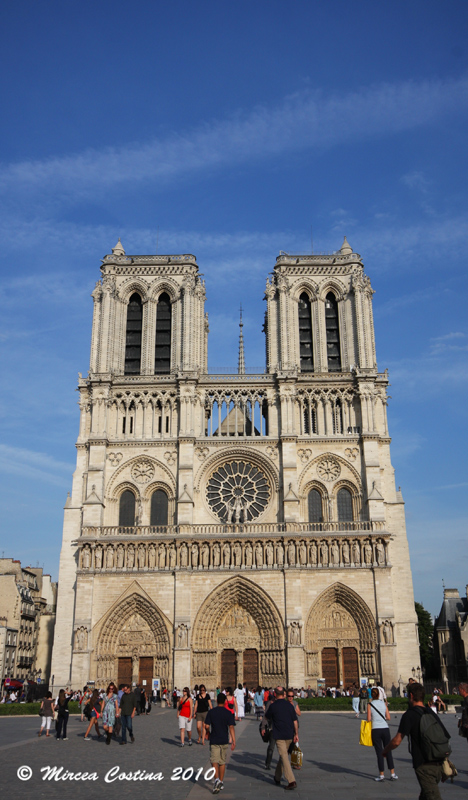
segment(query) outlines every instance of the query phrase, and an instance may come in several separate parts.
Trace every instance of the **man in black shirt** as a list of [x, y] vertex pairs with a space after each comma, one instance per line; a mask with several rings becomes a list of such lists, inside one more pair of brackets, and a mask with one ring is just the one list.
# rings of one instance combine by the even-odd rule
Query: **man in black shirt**
[[[298, 725], [297, 716], [293, 706], [285, 697], [285, 691], [283, 687], [278, 686], [275, 690], [276, 699], [270, 706], [266, 712], [264, 717], [272, 723], [272, 728], [271, 737], [275, 740], [280, 758], [279, 758], [275, 773], [274, 780], [277, 785], [280, 785], [283, 769], [288, 785], [284, 788], [291, 790], [296, 788], [296, 784], [289, 759], [288, 748], [292, 741], [298, 742]], [[262, 725], [262, 734], [264, 729]]]
[[438, 785], [442, 777], [442, 761], [426, 761], [421, 748], [420, 726], [422, 714], [418, 709], [422, 709], [424, 713], [434, 713], [424, 707], [424, 688], [420, 683], [412, 682], [408, 687], [409, 708], [402, 716], [397, 734], [385, 748], [382, 753], [383, 758], [391, 750], [396, 749], [401, 743], [405, 735], [409, 738], [414, 770], [421, 788], [419, 800], [442, 800]]
[[463, 728], [468, 741], [468, 683], [461, 683], [458, 688], [458, 692], [462, 698], [462, 716], [459, 724], [461, 728]]
[[224, 788], [223, 783], [226, 765], [226, 757], [230, 737], [231, 741], [231, 750], [235, 750], [235, 721], [234, 714], [225, 707], [226, 696], [223, 692], [217, 695], [217, 707], [209, 709], [204, 722], [206, 734], [210, 741], [210, 757], [211, 763], [215, 770], [215, 778], [213, 790], [213, 794], [217, 794], [220, 790]]
[[122, 726], [122, 739], [121, 744], [127, 744], [126, 734], [128, 730], [132, 744], [134, 742], [133, 727], [133, 720], [136, 710], [136, 699], [134, 694], [131, 690], [130, 686], [127, 684], [123, 686], [123, 693], [120, 700], [120, 714]]

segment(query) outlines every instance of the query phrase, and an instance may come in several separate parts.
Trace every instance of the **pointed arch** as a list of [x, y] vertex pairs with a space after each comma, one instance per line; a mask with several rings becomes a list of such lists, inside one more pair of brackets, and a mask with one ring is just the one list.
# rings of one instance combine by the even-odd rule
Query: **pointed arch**
[[208, 647], [212, 647], [217, 638], [220, 625], [230, 608], [237, 605], [249, 613], [259, 628], [262, 651], [283, 650], [285, 646], [284, 625], [279, 611], [275, 603], [265, 591], [251, 581], [241, 577], [235, 577], [227, 580], [219, 585], [209, 596], [201, 606], [195, 620], [192, 640], [194, 649], [204, 649]]
[[167, 292], [163, 292], [158, 296], [156, 311], [156, 333], [155, 356], [155, 374], [169, 374], [171, 369], [171, 354], [172, 324], [172, 306], [170, 297]]
[[134, 591], [122, 599], [117, 601], [97, 625], [95, 630], [96, 654], [98, 658], [107, 655], [118, 656], [118, 644], [122, 629], [131, 618], [137, 616], [146, 624], [144, 648], [148, 655], [169, 658], [170, 654], [171, 640], [169, 628], [162, 612], [156, 604], [143, 594]]
[[126, 333], [125, 358], [124, 375], [140, 374], [141, 368], [142, 322], [143, 324], [143, 309], [142, 298], [138, 292], [134, 292], [130, 297], [127, 308]]

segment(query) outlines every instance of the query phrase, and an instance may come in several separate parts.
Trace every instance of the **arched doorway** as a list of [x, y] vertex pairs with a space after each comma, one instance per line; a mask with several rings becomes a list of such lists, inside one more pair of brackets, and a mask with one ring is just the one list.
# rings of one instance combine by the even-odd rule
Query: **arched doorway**
[[159, 677], [164, 683], [168, 683], [170, 675], [170, 640], [167, 626], [159, 609], [148, 599], [135, 592], [117, 604], [100, 624], [97, 632], [96, 661], [96, 678], [99, 683], [113, 680], [119, 683], [139, 683], [150, 688], [153, 677]]
[[261, 684], [274, 685], [285, 681], [284, 638], [283, 624], [277, 606], [264, 591], [248, 580], [237, 577], [222, 583], [207, 599], [199, 611], [195, 622], [192, 643], [192, 683], [204, 682], [208, 685], [233, 686], [244, 681], [250, 686]]
[[324, 679], [326, 686], [349, 686], [358, 682], [361, 675], [374, 679], [377, 675], [376, 655], [377, 651], [377, 642], [375, 622], [368, 606], [356, 592], [340, 583], [336, 583], [323, 592], [311, 608], [306, 625], [306, 662], [305, 666], [306, 678], [308, 682]]

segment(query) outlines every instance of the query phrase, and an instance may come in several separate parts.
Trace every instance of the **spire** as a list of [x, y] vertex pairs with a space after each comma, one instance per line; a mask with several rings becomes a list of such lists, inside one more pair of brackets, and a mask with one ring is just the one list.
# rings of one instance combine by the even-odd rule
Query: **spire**
[[118, 242], [112, 250], [112, 254], [119, 256], [124, 255], [126, 254], [124, 249], [121, 243], [121, 240], [119, 236]]
[[348, 255], [352, 254], [353, 251], [347, 240], [346, 236], [344, 236], [344, 239], [340, 252], [343, 255]]
[[238, 374], [245, 374], [245, 369], [244, 346], [243, 331], [242, 308], [242, 304], [240, 307], [240, 319], [239, 326], [240, 330], [239, 337], [239, 344], [238, 367]]

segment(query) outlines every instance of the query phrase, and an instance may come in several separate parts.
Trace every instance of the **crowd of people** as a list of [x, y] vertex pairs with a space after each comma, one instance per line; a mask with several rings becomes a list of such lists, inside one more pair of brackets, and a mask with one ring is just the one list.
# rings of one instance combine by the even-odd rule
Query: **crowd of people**
[[[245, 682], [234, 689], [229, 686], [209, 692], [203, 684], [192, 689], [187, 687], [148, 692], [145, 686], [120, 685], [110, 682], [105, 690], [87, 686], [81, 691], [61, 690], [54, 699], [49, 691], [41, 704], [41, 725], [39, 736], [51, 737], [51, 723], [55, 719], [55, 739], [66, 741], [70, 700], [79, 701], [81, 720], [88, 723], [83, 740], [90, 741], [93, 728], [99, 740], [104, 738], [108, 746], [114, 737], [122, 745], [127, 744], [127, 734], [134, 743], [133, 720], [135, 716], [149, 713], [153, 702], [160, 700], [162, 705], [172, 706], [176, 712], [181, 747], [193, 745], [192, 733], [197, 733], [196, 743], [203, 746], [208, 742], [214, 775], [213, 794], [222, 790], [228, 749], [234, 750], [236, 743], [235, 727], [248, 714], [255, 714], [259, 720], [262, 740], [268, 744], [264, 768], [270, 771], [275, 749], [279, 753], [273, 781], [279, 785], [284, 776], [287, 790], [295, 789], [297, 784], [292, 770], [300, 768], [297, 763], [291, 763], [291, 755], [298, 747], [301, 710], [297, 700], [318, 695], [310, 688], [293, 689], [257, 687], [249, 689]], [[390, 716], [386, 694], [383, 687], [354, 684], [346, 689], [329, 687], [323, 694], [334, 697], [350, 696], [355, 717], [363, 716], [371, 727], [371, 740], [377, 757], [378, 773], [376, 781], [385, 781], [385, 761], [392, 781], [398, 781], [391, 752], [398, 747], [405, 736], [410, 739], [414, 770], [421, 787], [421, 797], [436, 800], [441, 797], [437, 786], [443, 775], [443, 759], [429, 759], [421, 744], [421, 718], [429, 713], [431, 722], [447, 711], [439, 689], [435, 688], [426, 703], [424, 687], [411, 678], [404, 694], [408, 697], [408, 710], [402, 715], [397, 733], [392, 740], [388, 723]], [[462, 715], [459, 725], [461, 735], [468, 739], [468, 684], [461, 683], [457, 690], [462, 698]], [[439, 735], [447, 744], [447, 754], [450, 754], [449, 735], [439, 719]]]

